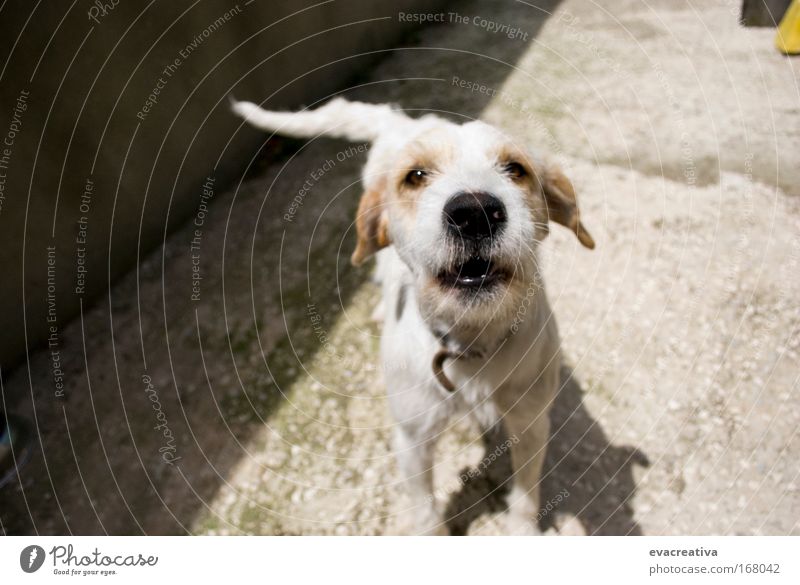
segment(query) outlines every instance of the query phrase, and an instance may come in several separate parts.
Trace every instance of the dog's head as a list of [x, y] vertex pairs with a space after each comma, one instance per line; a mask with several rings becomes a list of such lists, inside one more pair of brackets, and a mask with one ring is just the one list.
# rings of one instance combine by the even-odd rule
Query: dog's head
[[536, 248], [548, 233], [549, 221], [568, 227], [588, 249], [595, 247], [592, 238], [581, 223], [575, 192], [571, 183], [558, 168], [538, 163], [521, 147], [498, 130], [482, 122], [472, 122], [461, 126], [447, 123], [432, 127], [393, 145], [368, 165], [368, 188], [361, 200], [356, 221], [358, 243], [351, 259], [356, 266], [382, 247], [392, 244], [414, 275], [420, 309], [427, 317], [478, 325], [490, 319], [507, 320], [538, 281]]

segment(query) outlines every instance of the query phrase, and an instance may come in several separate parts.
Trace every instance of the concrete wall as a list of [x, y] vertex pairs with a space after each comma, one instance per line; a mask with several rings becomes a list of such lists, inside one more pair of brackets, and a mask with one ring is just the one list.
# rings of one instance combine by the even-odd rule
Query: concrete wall
[[180, 1], [148, 3], [126, 0], [80, 1], [71, 9], [68, 2], [44, 3], [34, 10], [31, 2], [6, 3], [0, 17], [0, 123], [0, 266], [0, 365], [4, 372], [24, 358], [26, 350], [46, 341], [106, 290], [110, 283], [161, 242], [167, 233], [196, 211], [209, 176], [216, 192], [237, 177], [264, 136], [248, 128], [234, 133], [239, 123], [227, 111], [228, 92], [282, 109], [310, 103], [343, 87], [381, 55], [352, 57], [359, 53], [388, 48], [399, 41], [408, 24], [398, 21], [398, 11], [434, 10], [445, 1], [401, 0], [390, 5], [366, 0], [339, 0], [317, 6], [311, 1]]

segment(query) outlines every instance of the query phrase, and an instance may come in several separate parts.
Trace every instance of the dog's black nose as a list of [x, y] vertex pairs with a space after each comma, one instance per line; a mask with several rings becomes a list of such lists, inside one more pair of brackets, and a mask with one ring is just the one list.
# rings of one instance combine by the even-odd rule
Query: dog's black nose
[[507, 219], [505, 206], [498, 198], [487, 193], [479, 192], [477, 193], [460, 193], [452, 197], [446, 204], [443, 211], [445, 223], [450, 232], [462, 238], [478, 240], [495, 236], [505, 224]]

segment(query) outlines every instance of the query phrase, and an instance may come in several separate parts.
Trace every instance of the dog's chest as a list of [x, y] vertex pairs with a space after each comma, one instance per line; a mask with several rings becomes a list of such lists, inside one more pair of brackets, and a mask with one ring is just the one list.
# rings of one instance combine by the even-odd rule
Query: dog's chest
[[402, 393], [406, 400], [421, 400], [432, 403], [442, 402], [448, 409], [465, 409], [471, 412], [482, 409], [493, 409], [493, 403], [513, 402], [515, 394], [526, 392], [542, 378], [541, 374], [557, 357], [558, 335], [544, 298], [539, 310], [530, 309], [527, 321], [518, 324], [513, 334], [500, 335], [496, 342], [485, 343], [483, 355], [473, 355], [456, 359], [447, 358], [442, 370], [457, 389], [451, 394], [445, 389], [434, 374], [433, 358], [442, 348], [442, 341], [432, 332], [432, 328], [420, 314], [413, 288], [413, 278], [391, 249], [383, 252], [379, 268], [379, 276], [383, 282], [384, 322], [381, 346], [386, 385], [392, 395]]

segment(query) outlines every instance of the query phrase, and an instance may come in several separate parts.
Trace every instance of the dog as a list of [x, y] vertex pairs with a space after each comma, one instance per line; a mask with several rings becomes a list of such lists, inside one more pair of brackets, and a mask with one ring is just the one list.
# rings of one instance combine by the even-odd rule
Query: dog
[[327, 136], [372, 143], [363, 173], [363, 191], [355, 220], [357, 242], [350, 261], [357, 266], [377, 254], [376, 272], [383, 289], [381, 349], [389, 407], [395, 420], [394, 451], [411, 501], [412, 531], [418, 534], [448, 534], [444, 514], [437, 508], [432, 477], [434, 445], [451, 418], [464, 414], [476, 422], [488, 444], [498, 443], [511, 454], [512, 486], [507, 492], [508, 533], [537, 533], [536, 517], [540, 509], [540, 476], [550, 429], [548, 412], [560, 385], [560, 343], [556, 322], [547, 301], [537, 259], [538, 249], [553, 221], [571, 230], [585, 248], [594, 249], [594, 241], [581, 221], [574, 187], [559, 167], [535, 155], [500, 130], [479, 120], [460, 124], [429, 114], [416, 119], [389, 105], [368, 104], [336, 98], [318, 108], [296, 112], [268, 111], [253, 103], [231, 100], [233, 112], [258, 129], [297, 138]]

